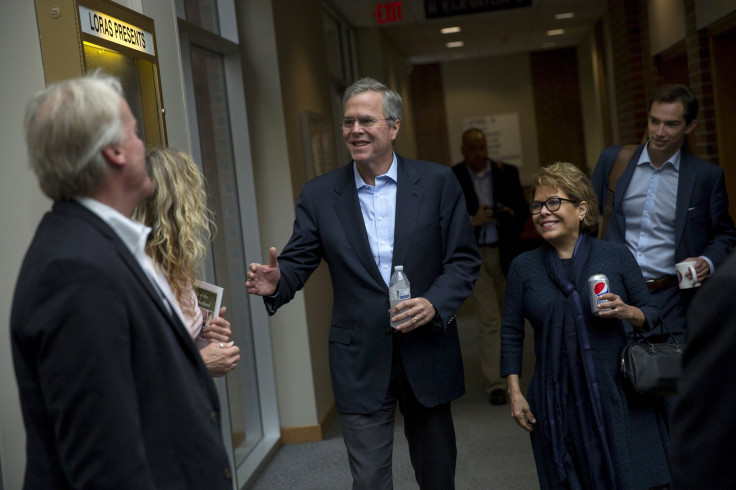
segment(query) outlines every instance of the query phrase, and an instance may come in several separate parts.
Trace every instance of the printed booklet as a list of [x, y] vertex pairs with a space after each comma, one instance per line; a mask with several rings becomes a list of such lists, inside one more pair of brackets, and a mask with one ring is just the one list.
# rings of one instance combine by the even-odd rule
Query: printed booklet
[[223, 292], [223, 288], [203, 281], [195, 281], [195, 290], [198, 302], [198, 305], [202, 312], [203, 322], [200, 332], [196, 339], [198, 344], [203, 343], [206, 345], [207, 341], [203, 335], [204, 329], [213, 318], [219, 315]]

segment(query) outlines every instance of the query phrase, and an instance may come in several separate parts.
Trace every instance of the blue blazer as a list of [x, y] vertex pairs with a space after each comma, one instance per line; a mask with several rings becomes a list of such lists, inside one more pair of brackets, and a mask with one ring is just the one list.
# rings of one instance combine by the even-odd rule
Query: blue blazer
[[40, 223], [19, 273], [11, 313], [12, 350], [27, 438], [24, 489], [110, 488], [123, 489], [231, 489], [230, 467], [220, 431], [220, 409], [215, 386], [182, 322], [170, 315], [148, 277], [122, 241], [104, 221], [76, 202], [57, 202]]
[[[716, 268], [725, 261], [736, 245], [736, 233], [728, 208], [728, 197], [726, 192], [723, 168], [710, 162], [698, 158], [682, 149], [681, 156], [675, 217], [675, 262], [679, 262], [689, 257], [706, 256], [711, 260]], [[604, 239], [625, 244], [625, 218], [621, 204], [637, 163], [644, 148], [643, 144], [638, 146], [626, 168], [616, 184], [613, 209]], [[600, 156], [592, 177], [593, 187], [598, 196], [601, 211], [606, 205], [609, 175], [621, 145], [604, 149]]]
[[[388, 289], [372, 256], [356, 190], [352, 164], [346, 166], [305, 183], [297, 204], [293, 234], [278, 259], [281, 275], [276, 298], [264, 298], [269, 313], [291, 300], [324, 258], [329, 267], [334, 297], [329, 338], [330, 369], [337, 410], [342, 413], [375, 413], [385, 399], [391, 372], [393, 334], [386, 334], [390, 323]], [[435, 322], [397, 336], [402, 359], [408, 379], [419, 402], [430, 408], [454, 400], [464, 393], [463, 369], [454, 313], [471, 292], [479, 270], [480, 262], [462, 191], [450, 168], [439, 164], [403, 158], [397, 155], [398, 169], [393, 264], [402, 265], [410, 281], [412, 297], [423, 297], [430, 301], [437, 311]]]

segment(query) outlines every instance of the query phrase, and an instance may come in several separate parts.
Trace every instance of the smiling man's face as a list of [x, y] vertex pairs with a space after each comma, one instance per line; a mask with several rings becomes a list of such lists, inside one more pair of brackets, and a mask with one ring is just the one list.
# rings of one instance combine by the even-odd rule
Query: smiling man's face
[[[351, 128], [343, 128], [343, 138], [353, 160], [359, 165], [374, 167], [389, 166], [393, 158], [392, 153], [392, 145], [398, 133], [400, 122], [396, 120], [386, 120], [383, 110], [382, 96], [380, 92], [369, 91], [361, 93], [352, 97], [346, 101], [345, 106], [344, 118], [353, 118], [356, 122]], [[372, 127], [364, 128], [357, 122], [359, 118], [370, 118], [376, 121]]]

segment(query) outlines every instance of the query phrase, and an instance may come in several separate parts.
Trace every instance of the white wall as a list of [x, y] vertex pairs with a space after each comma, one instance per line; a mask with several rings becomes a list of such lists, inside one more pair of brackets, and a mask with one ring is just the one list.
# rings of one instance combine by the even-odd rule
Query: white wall
[[25, 463], [25, 433], [21, 415], [9, 341], [9, 316], [14, 286], [24, 254], [42, 214], [49, 208], [51, 203], [39, 190], [36, 179], [28, 165], [22, 128], [25, 104], [31, 95], [45, 86], [34, 2], [4, 2], [0, 22], [0, 67], [0, 85], [3, 111], [0, 121], [0, 147], [2, 151], [2, 168], [3, 176], [0, 180], [0, 226], [4, 231], [0, 236], [0, 311], [5, 312], [0, 321], [0, 459], [2, 466], [4, 489], [21, 489]]
[[[256, 102], [249, 105], [248, 114], [254, 173], [262, 247], [261, 256], [250, 258], [255, 262], [268, 261], [268, 248], [274, 246], [279, 253], [290, 236], [295, 215], [290, 151], [298, 151], [299, 145], [288, 145], [286, 139], [287, 125], [283, 92], [292, 86], [288, 82], [285, 90], [279, 66], [279, 55], [276, 47], [277, 33], [273, 17], [274, 2], [270, 0], [251, 0], [238, 5], [246, 99]], [[280, 422], [283, 427], [315, 426], [320, 420], [314, 390], [304, 294], [299, 293], [287, 306], [280, 309], [277, 315], [270, 317], [270, 324]], [[297, 119], [299, 114], [290, 114]], [[288, 21], [282, 18], [281, 23]]]
[[530, 63], [528, 54], [514, 54], [510, 55], [442, 63], [441, 67], [451, 155], [451, 164], [464, 160], [460, 151], [463, 128], [463, 118], [471, 116], [480, 116], [504, 113], [518, 113], [523, 163], [519, 171], [522, 185], [528, 185], [539, 167], [539, 158]]

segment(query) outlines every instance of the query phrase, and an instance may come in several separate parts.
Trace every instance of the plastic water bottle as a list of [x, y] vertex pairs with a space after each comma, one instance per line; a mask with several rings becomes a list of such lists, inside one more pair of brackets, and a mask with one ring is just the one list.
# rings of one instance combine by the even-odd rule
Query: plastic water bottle
[[[390, 306], [392, 310], [397, 305], [403, 301], [411, 298], [410, 285], [409, 281], [403, 270], [403, 265], [396, 265], [389, 282], [389, 294]], [[400, 325], [409, 320], [409, 317], [399, 322], [391, 322], [391, 327], [395, 328]], [[389, 316], [394, 317], [393, 312]]]

